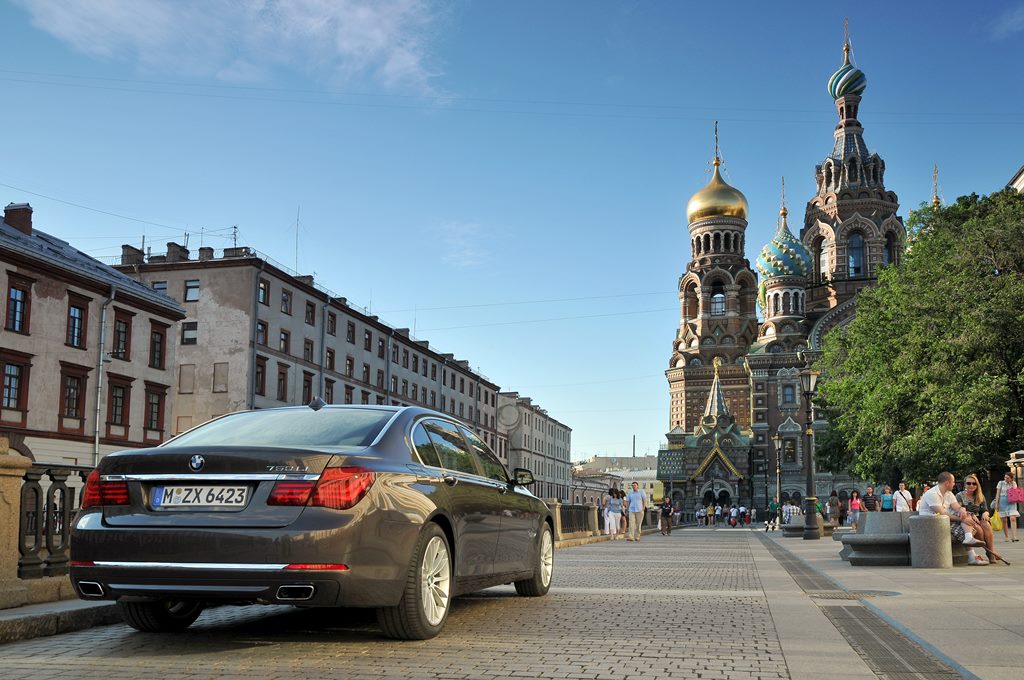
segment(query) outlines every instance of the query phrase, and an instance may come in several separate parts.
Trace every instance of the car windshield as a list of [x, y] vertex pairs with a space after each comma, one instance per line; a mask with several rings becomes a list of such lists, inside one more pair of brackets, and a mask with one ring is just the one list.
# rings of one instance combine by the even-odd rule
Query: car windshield
[[163, 448], [191, 446], [254, 446], [304, 448], [328, 448], [347, 447], [364, 448], [370, 445], [393, 415], [394, 411], [369, 409], [338, 409], [324, 408], [317, 411], [306, 409], [282, 409], [249, 411], [230, 415], [211, 421], [168, 442]]

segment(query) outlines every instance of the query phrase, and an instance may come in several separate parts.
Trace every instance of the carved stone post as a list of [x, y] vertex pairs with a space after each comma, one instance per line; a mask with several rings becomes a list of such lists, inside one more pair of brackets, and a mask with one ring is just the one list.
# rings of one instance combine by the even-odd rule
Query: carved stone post
[[593, 504], [587, 504], [588, 514], [587, 528], [591, 535], [598, 536], [602, 534], [598, 523], [598, 506]]
[[19, 553], [18, 549], [20, 504], [22, 477], [31, 464], [29, 459], [9, 450], [9, 443], [6, 438], [0, 437], [0, 609], [19, 606], [27, 602], [27, 590], [17, 577]]

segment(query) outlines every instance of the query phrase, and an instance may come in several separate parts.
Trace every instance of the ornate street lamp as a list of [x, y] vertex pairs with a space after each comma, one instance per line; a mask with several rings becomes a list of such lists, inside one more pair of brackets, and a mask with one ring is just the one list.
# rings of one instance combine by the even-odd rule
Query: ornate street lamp
[[814, 480], [814, 452], [812, 412], [811, 400], [815, 395], [819, 373], [810, 368], [808, 359], [808, 365], [800, 374], [800, 379], [805, 401], [806, 414], [805, 425], [807, 459], [806, 466], [805, 525], [803, 536], [804, 540], [816, 540], [821, 538], [821, 531], [817, 518], [817, 501]]
[[783, 441], [783, 437], [778, 431], [771, 437], [775, 447], [776, 459], [775, 473], [776, 471], [776, 503], [780, 502], [781, 496], [781, 449]]

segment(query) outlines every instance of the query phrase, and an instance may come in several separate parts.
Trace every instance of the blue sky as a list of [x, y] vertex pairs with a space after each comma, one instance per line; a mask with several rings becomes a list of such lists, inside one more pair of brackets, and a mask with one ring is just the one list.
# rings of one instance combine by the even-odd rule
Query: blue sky
[[317, 281], [471, 364], [505, 389], [519, 390], [573, 429], [573, 457], [628, 454], [635, 434], [638, 454], [655, 453], [668, 424], [666, 368], [679, 316], [674, 288], [689, 259], [685, 203], [710, 177], [713, 120], [718, 120], [727, 180], [746, 194], [750, 204], [747, 257], [752, 261], [775, 229], [782, 175], [796, 225], [813, 190], [813, 167], [830, 151], [836, 114], [824, 85], [842, 59], [843, 19], [848, 13], [856, 61], [869, 80], [860, 112], [868, 145], [887, 161], [886, 185], [900, 196], [903, 217], [931, 195], [932, 164], [938, 164], [942, 198], [998, 190], [1024, 162], [1024, 90], [1018, 82], [1024, 42], [1024, 3], [492, 2], [309, 0], [270, 1], [16, 0], [0, 6], [4, 140], [0, 170], [0, 200], [33, 203], [36, 226], [98, 257], [117, 255], [121, 243], [153, 245], [156, 253], [170, 240], [225, 247], [229, 227], [237, 224], [240, 240]]

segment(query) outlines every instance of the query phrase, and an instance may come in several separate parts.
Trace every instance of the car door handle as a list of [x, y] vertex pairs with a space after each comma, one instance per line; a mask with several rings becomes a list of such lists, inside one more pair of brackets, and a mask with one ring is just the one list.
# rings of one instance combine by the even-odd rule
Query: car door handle
[[444, 483], [450, 486], [454, 486], [458, 483], [458, 478], [452, 475], [446, 475], [448, 474], [442, 476]]
[[508, 486], [504, 484], [497, 484], [499, 485], [495, 485], [496, 490], [501, 494], [505, 494], [508, 490]]

